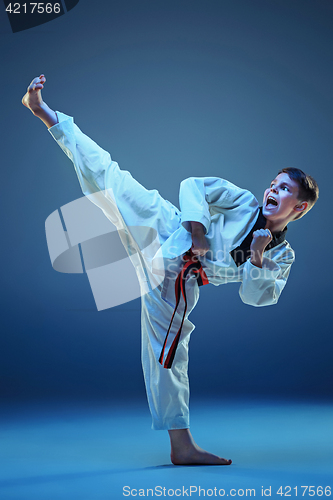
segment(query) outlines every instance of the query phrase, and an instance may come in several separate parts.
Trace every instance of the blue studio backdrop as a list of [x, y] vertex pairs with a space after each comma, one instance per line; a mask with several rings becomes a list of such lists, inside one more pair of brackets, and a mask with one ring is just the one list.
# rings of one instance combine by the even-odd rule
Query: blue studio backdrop
[[72, 164], [57, 146], [44, 125], [22, 106], [21, 99], [32, 78], [44, 72], [47, 79], [42, 96], [52, 108], [73, 116], [80, 128], [111, 154], [114, 159], [148, 189], [155, 189], [177, 206], [180, 180], [192, 176], [219, 176], [253, 192], [259, 200], [279, 169], [294, 165], [317, 178], [321, 196], [315, 208], [301, 220], [290, 224], [287, 238], [296, 252], [296, 260], [278, 305], [256, 309], [240, 302], [237, 285], [202, 287], [200, 302], [190, 318], [196, 326], [190, 345], [190, 372], [192, 397], [251, 396], [332, 399], [331, 264], [332, 233], [330, 215], [332, 175], [332, 92], [333, 6], [329, 1], [241, 0], [95, 1], [81, 0], [71, 9], [62, 2], [63, 14], [48, 22], [14, 32], [4, 9], [0, 22], [2, 83], [1, 116], [2, 221], [1, 356], [1, 396], [3, 401], [74, 399], [115, 401], [145, 397], [140, 364], [140, 299], [98, 313], [86, 274], [62, 274], [52, 270], [45, 237], [45, 221], [52, 212], [82, 195]]

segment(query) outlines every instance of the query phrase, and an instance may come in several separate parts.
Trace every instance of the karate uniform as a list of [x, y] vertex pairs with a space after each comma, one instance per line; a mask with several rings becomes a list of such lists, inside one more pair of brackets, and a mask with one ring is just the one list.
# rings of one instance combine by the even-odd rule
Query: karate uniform
[[[162, 347], [176, 303], [175, 290], [175, 280], [183, 264], [183, 256], [191, 247], [190, 221], [200, 222], [205, 228], [209, 251], [200, 261], [210, 284], [217, 285], [240, 281], [239, 295], [244, 303], [255, 306], [264, 306], [276, 303], [286, 283], [294, 257], [294, 252], [284, 237], [285, 231], [276, 237], [264, 253], [262, 268], [254, 267], [247, 256], [252, 231], [259, 227], [264, 227], [264, 220], [257, 201], [253, 194], [223, 179], [211, 177], [186, 179], [180, 186], [180, 210], [169, 202], [163, 199], [156, 190], [147, 190], [131, 177], [130, 173], [120, 170], [118, 164], [112, 160], [109, 154], [81, 132], [70, 117], [57, 112], [59, 122], [48, 130], [73, 163], [84, 194], [89, 196], [101, 191], [104, 203], [96, 202], [110, 220], [127, 235], [122, 241], [135, 267], [142, 289], [142, 310], [141, 314], [142, 336], [142, 363], [148, 400], [153, 420], [153, 429], [177, 429], [189, 427], [188, 343], [194, 325], [187, 319], [199, 297], [199, 289], [196, 276], [190, 273], [186, 280], [187, 309], [180, 339], [171, 369], [166, 369], [159, 361]], [[143, 234], [130, 228], [149, 227], [157, 232], [159, 245], [148, 252], [146, 242], [141, 241]], [[166, 347], [167, 352], [180, 326], [185, 302], [181, 300], [176, 312]], [[163, 279], [153, 279], [161, 274], [163, 267]], [[240, 251], [242, 255], [236, 258], [235, 251]]]

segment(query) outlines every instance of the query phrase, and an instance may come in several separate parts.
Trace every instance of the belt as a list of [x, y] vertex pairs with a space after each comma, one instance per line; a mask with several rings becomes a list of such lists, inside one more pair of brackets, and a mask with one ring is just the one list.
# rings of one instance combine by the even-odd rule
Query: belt
[[[187, 302], [185, 286], [185, 281], [189, 272], [192, 272], [197, 278], [198, 285], [200, 286], [208, 284], [209, 282], [200, 262], [190, 249], [183, 257], [184, 264], [176, 279], [175, 286], [175, 290], [176, 304], [165, 339], [161, 352], [159, 360], [160, 364], [165, 368], [170, 369], [175, 356], [187, 310]], [[180, 301], [181, 295], [183, 296], [185, 304], [183, 315], [180, 327], [175, 337], [163, 365], [163, 360], [167, 341], [174, 317]]]

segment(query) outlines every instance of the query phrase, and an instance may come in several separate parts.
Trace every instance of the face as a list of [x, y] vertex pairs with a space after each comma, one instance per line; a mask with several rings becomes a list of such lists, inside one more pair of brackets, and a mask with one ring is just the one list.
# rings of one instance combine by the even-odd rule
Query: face
[[263, 202], [263, 214], [269, 221], [276, 222], [280, 221], [281, 222], [285, 221], [286, 224], [293, 219], [303, 211], [307, 204], [298, 200], [298, 185], [295, 181], [291, 179], [287, 173], [280, 173], [272, 182], [270, 188], [265, 190]]

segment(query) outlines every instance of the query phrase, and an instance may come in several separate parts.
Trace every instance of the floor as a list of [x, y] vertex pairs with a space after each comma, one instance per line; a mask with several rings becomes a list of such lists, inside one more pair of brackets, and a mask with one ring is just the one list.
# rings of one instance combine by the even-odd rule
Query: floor
[[81, 403], [34, 403], [2, 405], [0, 420], [0, 500], [101, 500], [140, 497], [220, 498], [230, 496], [285, 498], [330, 496], [333, 485], [333, 404], [325, 402], [294, 402], [278, 400], [224, 400], [217, 401], [196, 401], [191, 405], [192, 433], [200, 446], [233, 461], [232, 466], [218, 467], [191, 466], [181, 467], [173, 466], [169, 459], [169, 444], [167, 432], [150, 430], [150, 418], [145, 401], [130, 404], [122, 402], [111, 404], [91, 402]]

